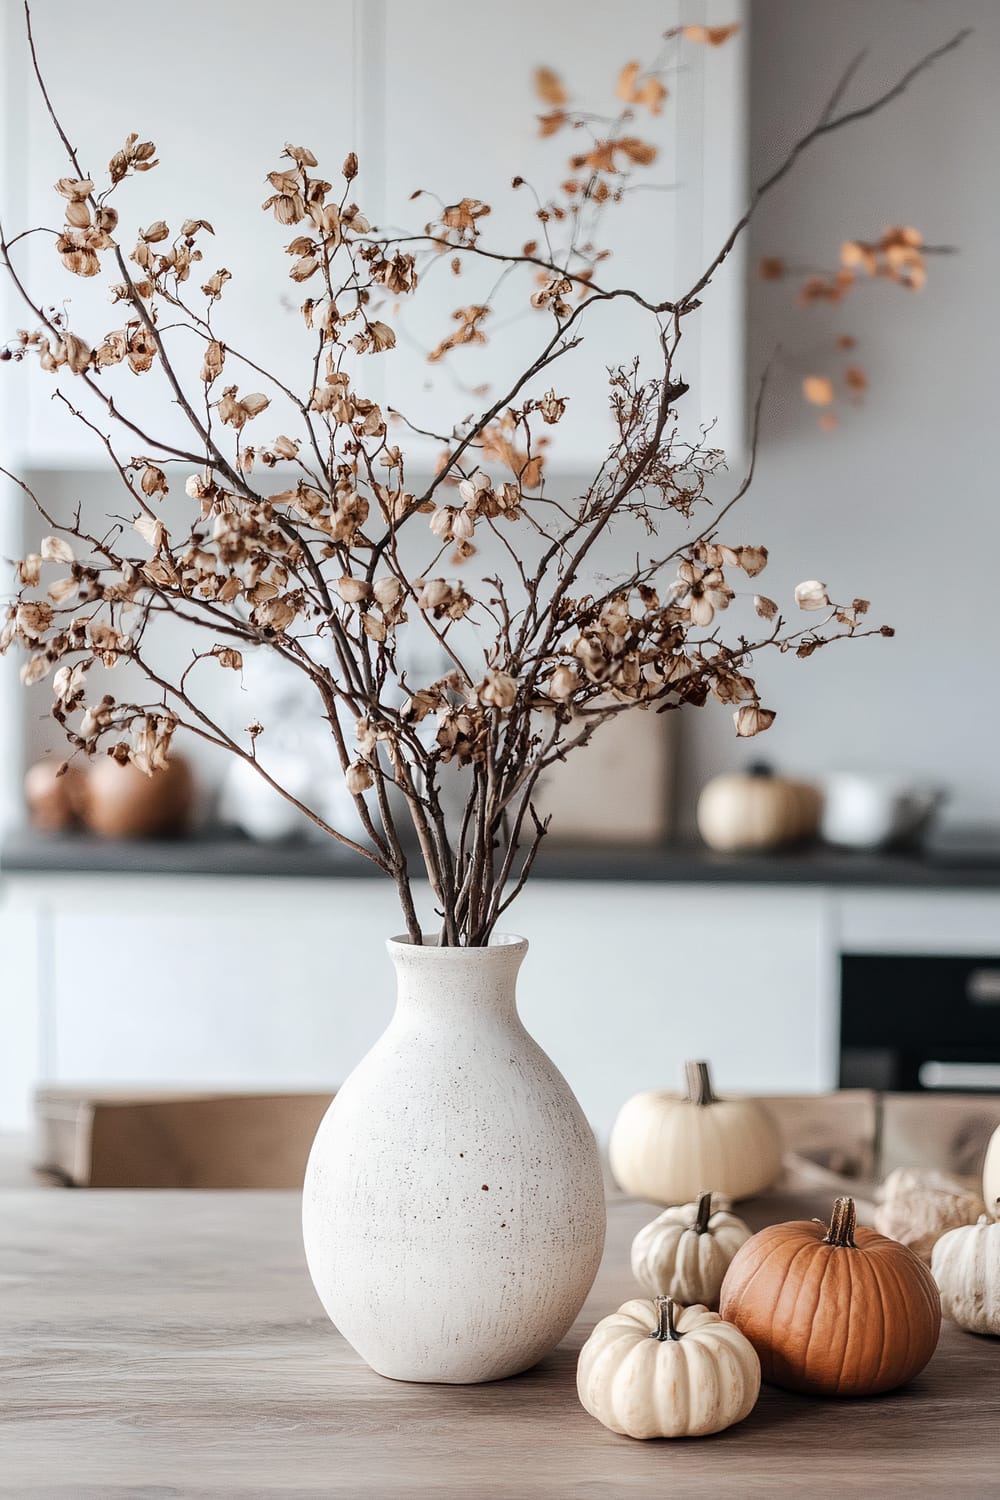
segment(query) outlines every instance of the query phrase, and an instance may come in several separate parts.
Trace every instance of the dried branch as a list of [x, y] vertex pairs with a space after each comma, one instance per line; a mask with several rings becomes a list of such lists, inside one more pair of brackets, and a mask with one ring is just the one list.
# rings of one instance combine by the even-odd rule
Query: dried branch
[[[666, 92], [659, 79], [694, 41], [673, 30], [647, 70], [625, 69], [618, 86], [625, 106], [613, 117], [559, 107], [541, 120], [546, 135], [566, 130], [572, 146], [562, 185], [548, 196], [525, 182], [529, 238], [510, 252], [487, 243], [481, 201], [435, 202], [435, 217], [414, 233], [374, 229], [352, 196], [359, 166], [349, 153], [335, 190], [307, 147], [287, 146], [264, 207], [294, 234], [288, 247], [311, 343], [301, 392], [215, 332], [229, 271], [207, 275], [202, 309], [189, 283], [212, 227], [202, 220], [147, 225], [127, 251], [113, 197], [130, 176], [156, 167], [155, 146], [130, 134], [103, 174], [88, 175], [47, 90], [26, 5], [28, 51], [42, 97], [74, 175], [56, 184], [65, 223], [0, 235], [1, 259], [34, 323], [0, 348], [3, 360], [37, 363], [42, 377], [81, 382], [98, 415], [57, 387], [58, 399], [97, 438], [129, 504], [103, 537], [79, 512], [64, 521], [12, 473], [50, 531], [17, 566], [17, 589], [0, 632], [0, 650], [24, 648], [23, 681], [52, 680], [53, 712], [75, 754], [109, 753], [153, 775], [167, 763], [175, 735], [187, 732], [240, 758], [318, 827], [395, 880], [411, 941], [421, 942], [410, 860], [428, 878], [445, 945], [484, 945], [529, 878], [549, 825], [535, 810], [540, 781], [621, 713], [729, 704], [738, 735], [762, 733], [773, 719], [749, 670], [764, 649], [806, 658], [833, 641], [892, 632], [867, 625], [867, 600], [834, 603], [819, 580], [800, 583], [794, 601], [809, 623], [796, 629], [773, 601], [754, 593], [745, 603], [765, 625], [721, 630], [742, 588], [766, 567], [766, 548], [724, 543], [720, 528], [753, 481], [765, 382], [756, 396], [749, 466], [740, 485], [719, 509], [710, 506], [723, 460], [707, 431], [684, 433], [683, 326], [760, 202], [817, 139], [882, 109], [965, 34], [923, 58], [880, 98], [848, 111], [841, 106], [861, 59], [845, 71], [814, 125], [756, 191], [746, 213], [688, 293], [655, 300], [600, 273], [605, 216], [656, 158], [656, 145], [636, 133], [639, 111], [658, 114]], [[504, 393], [475, 412], [428, 425], [391, 411], [405, 432], [435, 439], [443, 448], [434, 477], [420, 489], [407, 484], [406, 460], [378, 403], [365, 394], [364, 367], [395, 345], [395, 305], [412, 297], [429, 269], [447, 260], [499, 265], [487, 302], [469, 302], [430, 357], [450, 361], [454, 348], [486, 342], [494, 301], [541, 321]], [[258, 757], [256, 722], [247, 749], [198, 695], [206, 673], [243, 666], [243, 652], [268, 652], [304, 685], [330, 733], [330, 775], [344, 779], [364, 832], [352, 839], [292, 794]], [[548, 446], [572, 398], [552, 385], [602, 306], [636, 307], [655, 331], [658, 356], [647, 368], [636, 358], [609, 372], [608, 401], [615, 434], [591, 479], [573, 498], [546, 493]], [[95, 338], [30, 289], [11, 252], [31, 234], [46, 233], [66, 270], [84, 277], [105, 275], [122, 324]], [[107, 390], [107, 372], [123, 364], [140, 378], [159, 365], [188, 434], [183, 443], [158, 439]], [[912, 286], [926, 251], [903, 229], [850, 252]], [[168, 617], [203, 635], [180, 674], [159, 660], [159, 623]], [[598, 585], [583, 582], [599, 542], [613, 530], [627, 539], [630, 565]], [[149, 704], [101, 690], [129, 662], [155, 692]], [[274, 393], [288, 399], [294, 430], [259, 438]], [[477, 539], [496, 538], [503, 565], [476, 580]], [[226, 383], [233, 365], [264, 383], [259, 392]], [[185, 503], [162, 504], [181, 481]]]

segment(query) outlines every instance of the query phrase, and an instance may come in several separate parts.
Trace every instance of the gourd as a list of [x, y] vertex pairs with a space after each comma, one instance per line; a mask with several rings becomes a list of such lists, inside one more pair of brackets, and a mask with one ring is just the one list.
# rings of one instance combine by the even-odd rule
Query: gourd
[[974, 1224], [985, 1208], [982, 1199], [955, 1179], [935, 1170], [899, 1168], [889, 1174], [877, 1194], [879, 1201], [873, 1217], [875, 1230], [908, 1246], [929, 1267], [933, 1247], [943, 1234], [957, 1226]]
[[636, 1235], [632, 1245], [631, 1266], [633, 1275], [648, 1293], [670, 1297], [683, 1305], [701, 1304], [717, 1310], [723, 1277], [736, 1251], [751, 1235], [751, 1229], [739, 1218], [730, 1212], [728, 1199], [705, 1191], [696, 1202], [668, 1208]]
[[122, 765], [108, 755], [93, 762], [83, 784], [80, 801], [80, 815], [88, 830], [106, 838], [134, 838], [168, 836], [182, 832], [189, 819], [193, 802], [193, 777], [188, 763], [180, 757], [171, 757], [165, 768], [156, 770], [149, 776], [131, 764]]
[[983, 1197], [988, 1212], [995, 1215], [1000, 1213], [1000, 1126], [998, 1126], [992, 1136], [987, 1149], [983, 1174]]
[[624, 1192], [665, 1204], [685, 1203], [696, 1197], [707, 1183], [732, 1200], [750, 1197], [772, 1185], [781, 1168], [782, 1148], [779, 1128], [763, 1106], [750, 1099], [718, 1099], [714, 1093], [707, 1062], [686, 1063], [687, 1095], [683, 1098], [660, 1090], [637, 1094], [624, 1105], [614, 1125], [609, 1144], [609, 1160], [614, 1177]]
[[586, 1411], [614, 1432], [636, 1438], [702, 1436], [718, 1432], [744, 1419], [754, 1407], [760, 1390], [760, 1363], [753, 1347], [737, 1329], [703, 1306], [680, 1308], [668, 1297], [658, 1297], [655, 1301], [633, 1300], [599, 1322], [580, 1352], [577, 1375], [578, 1396]]
[[984, 1214], [976, 1224], [952, 1229], [940, 1238], [934, 1248], [932, 1260], [932, 1273], [940, 1291], [943, 1314], [961, 1328], [973, 1333], [1000, 1336], [1000, 1222]]
[[702, 837], [709, 847], [720, 852], [763, 850], [790, 845], [817, 836], [822, 799], [816, 787], [810, 784], [775, 775], [767, 765], [753, 764], [745, 772], [724, 774], [711, 779], [702, 790], [697, 807], [697, 824]]
[[759, 1353], [764, 1380], [791, 1390], [829, 1396], [863, 1396], [888, 1391], [916, 1377], [933, 1354], [940, 1333], [941, 1307], [937, 1286], [928, 1268], [906, 1247], [870, 1229], [857, 1228], [854, 1201], [845, 1197], [836, 1199], [829, 1228], [815, 1222], [793, 1222], [767, 1227], [747, 1241], [735, 1255], [722, 1286], [720, 1312], [743, 1332]]

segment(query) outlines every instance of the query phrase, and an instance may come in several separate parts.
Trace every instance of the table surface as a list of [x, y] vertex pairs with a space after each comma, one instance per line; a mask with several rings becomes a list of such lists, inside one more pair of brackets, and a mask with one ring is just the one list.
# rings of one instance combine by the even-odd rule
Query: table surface
[[[735, 1429], [708, 1439], [639, 1443], [614, 1435], [590, 1418], [576, 1401], [574, 1378], [577, 1351], [595, 1322], [633, 1294], [627, 1246], [651, 1209], [630, 1199], [612, 1202], [605, 1262], [580, 1320], [557, 1351], [528, 1375], [484, 1386], [450, 1387], [392, 1383], [370, 1372], [325, 1319], [308, 1280], [299, 1238], [298, 1196], [281, 1193], [6, 1192], [0, 1196], [0, 1495], [104, 1500], [108, 1497], [410, 1497], [570, 1497], [574, 1500], [618, 1500], [626, 1496], [772, 1496], [778, 1494], [985, 1496], [1000, 1493], [1000, 1341], [977, 1338], [946, 1324], [933, 1362], [912, 1385], [887, 1397], [837, 1402], [798, 1397], [765, 1387], [753, 1414]], [[801, 1196], [747, 1204], [745, 1215], [756, 1224], [822, 1212], [829, 1205]]]

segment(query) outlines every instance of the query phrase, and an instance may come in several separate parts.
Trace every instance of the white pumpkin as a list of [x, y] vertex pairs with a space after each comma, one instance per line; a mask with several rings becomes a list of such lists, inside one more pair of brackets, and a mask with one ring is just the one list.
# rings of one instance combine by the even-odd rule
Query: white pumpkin
[[633, 1299], [598, 1324], [580, 1352], [577, 1376], [578, 1395], [585, 1409], [613, 1432], [640, 1439], [702, 1436], [724, 1430], [747, 1417], [757, 1400], [761, 1380], [759, 1359], [751, 1344], [737, 1328], [702, 1306], [679, 1308], [670, 1298], [658, 1297], [655, 1302]]
[[631, 1253], [632, 1272], [642, 1287], [651, 1294], [667, 1296], [684, 1306], [700, 1304], [717, 1310], [723, 1278], [736, 1252], [752, 1233], [748, 1225], [729, 1211], [729, 1200], [705, 1191], [696, 1202], [668, 1208], [635, 1236]]
[[626, 1193], [666, 1204], [682, 1204], [696, 1197], [707, 1182], [731, 1199], [749, 1198], [771, 1186], [780, 1171], [782, 1155], [781, 1135], [774, 1120], [762, 1105], [752, 1099], [719, 1099], [713, 1094], [708, 1066], [705, 1062], [686, 1063], [688, 1090], [686, 1098], [655, 1090], [638, 1094], [624, 1105], [613, 1127], [609, 1145], [610, 1166], [617, 1182]]
[[973, 1333], [1000, 1336], [1000, 1222], [985, 1215], [977, 1223], [950, 1230], [939, 1239], [933, 1249], [931, 1268], [941, 1294], [942, 1313], [961, 1328]]
[[728, 773], [713, 778], [703, 788], [697, 804], [697, 824], [704, 842], [718, 852], [735, 852], [781, 848], [816, 836], [822, 798], [814, 785], [775, 775], [765, 765], [752, 765], [745, 773]]
[[983, 1174], [983, 1196], [988, 1212], [995, 1215], [1000, 1215], [1000, 1126], [998, 1126], [992, 1136], [987, 1149]]

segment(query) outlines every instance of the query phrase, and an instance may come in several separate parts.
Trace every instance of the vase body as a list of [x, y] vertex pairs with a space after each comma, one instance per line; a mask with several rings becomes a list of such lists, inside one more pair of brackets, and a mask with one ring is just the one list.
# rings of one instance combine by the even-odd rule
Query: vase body
[[395, 940], [387, 944], [397, 972], [398, 1002], [388, 1029], [343, 1085], [321, 1124], [309, 1158], [303, 1200], [304, 1242], [312, 1280], [330, 1318], [358, 1353], [379, 1373], [400, 1380], [466, 1383], [502, 1378], [527, 1369], [555, 1347], [575, 1319], [596, 1274], [603, 1248], [606, 1218], [600, 1161], [593, 1135], [567, 1083], [520, 1023], [516, 1008], [515, 979], [528, 944], [502, 937], [485, 949], [441, 948]]

